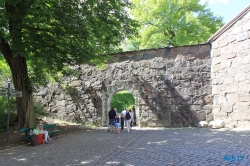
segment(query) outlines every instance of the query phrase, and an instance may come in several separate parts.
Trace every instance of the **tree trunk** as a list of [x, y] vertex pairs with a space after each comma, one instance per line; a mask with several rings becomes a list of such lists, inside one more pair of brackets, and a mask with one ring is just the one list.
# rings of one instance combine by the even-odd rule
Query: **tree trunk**
[[33, 103], [32, 91], [29, 83], [27, 67], [26, 63], [26, 59], [22, 57], [18, 56], [12, 59], [12, 68], [11, 68], [13, 79], [14, 86], [16, 91], [22, 91], [22, 97], [18, 97], [17, 100], [18, 119], [17, 128], [19, 129], [25, 127], [34, 127], [34, 120], [35, 122], [34, 112], [32, 108]]
[[32, 96], [32, 90], [29, 82], [27, 66], [25, 58], [20, 56], [14, 56], [14, 51], [11, 50], [8, 44], [4, 39], [0, 40], [0, 49], [8, 64], [12, 73], [13, 80], [14, 86], [16, 91], [21, 91], [22, 93], [22, 97], [17, 97], [16, 103], [17, 105], [17, 110], [18, 118], [17, 129], [19, 129], [25, 127], [33, 127], [35, 119], [34, 118], [34, 112], [32, 108], [33, 103]]

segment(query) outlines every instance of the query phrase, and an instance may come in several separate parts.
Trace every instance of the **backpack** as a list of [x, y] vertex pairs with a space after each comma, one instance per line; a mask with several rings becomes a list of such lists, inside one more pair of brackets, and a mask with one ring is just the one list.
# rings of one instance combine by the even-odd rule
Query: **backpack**
[[28, 128], [28, 130], [26, 130], [26, 136], [30, 136], [33, 135], [33, 131], [32, 128]]
[[127, 112], [126, 115], [126, 120], [132, 119], [131, 118], [131, 116], [129, 112]]

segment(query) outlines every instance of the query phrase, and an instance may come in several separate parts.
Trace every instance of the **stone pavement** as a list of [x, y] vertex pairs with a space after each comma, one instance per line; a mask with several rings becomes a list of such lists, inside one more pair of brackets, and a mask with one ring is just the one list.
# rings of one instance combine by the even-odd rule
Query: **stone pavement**
[[[241, 130], [212, 129], [190, 128], [165, 128], [151, 129], [145, 128], [143, 129], [135, 128], [128, 134], [125, 130], [120, 134], [116, 134], [112, 132], [107, 132], [107, 129], [96, 129], [72, 134], [53, 139], [49, 144], [45, 144], [33, 147], [29, 146], [23, 146], [2, 151], [0, 151], [0, 165], [58, 165], [62, 166], [71, 165], [105, 165], [144, 166], [164, 165], [185, 166], [194, 166], [199, 165], [203, 166], [226, 165], [250, 165], [250, 130], [240, 131]], [[229, 160], [224, 162], [224, 159]]]

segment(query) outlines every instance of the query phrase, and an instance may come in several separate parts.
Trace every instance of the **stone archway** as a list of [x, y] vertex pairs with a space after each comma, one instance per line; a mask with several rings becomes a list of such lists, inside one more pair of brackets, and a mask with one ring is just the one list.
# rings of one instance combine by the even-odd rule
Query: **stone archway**
[[102, 106], [102, 126], [108, 126], [108, 112], [111, 108], [111, 101], [114, 95], [118, 92], [122, 90], [126, 90], [130, 92], [133, 96], [135, 100], [135, 107], [136, 117], [138, 117], [136, 120], [136, 125], [137, 123], [139, 127], [140, 125], [139, 114], [140, 102], [139, 102], [141, 99], [139, 93], [140, 88], [139, 83], [135, 83], [131, 81], [114, 81], [110, 87], [107, 91], [103, 91]]

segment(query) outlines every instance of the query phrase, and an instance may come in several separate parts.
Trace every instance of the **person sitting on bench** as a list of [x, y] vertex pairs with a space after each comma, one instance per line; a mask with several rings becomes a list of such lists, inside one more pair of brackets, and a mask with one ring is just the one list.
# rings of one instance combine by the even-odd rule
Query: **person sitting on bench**
[[49, 138], [49, 135], [47, 130], [43, 130], [43, 120], [41, 119], [38, 120], [39, 123], [37, 127], [38, 130], [39, 128], [40, 132], [39, 134], [44, 134], [45, 138], [45, 144], [48, 144], [48, 139], [49, 141], [53, 139]]

